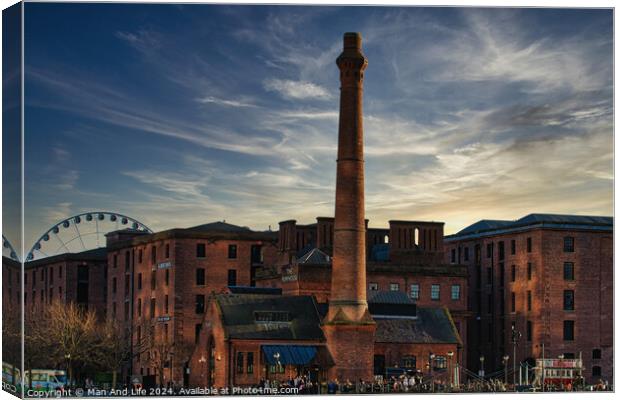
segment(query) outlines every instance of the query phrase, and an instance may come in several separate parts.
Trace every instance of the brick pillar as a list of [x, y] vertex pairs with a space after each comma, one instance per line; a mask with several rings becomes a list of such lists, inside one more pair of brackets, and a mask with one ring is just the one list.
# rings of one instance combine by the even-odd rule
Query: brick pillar
[[371, 379], [373, 374], [372, 367], [375, 325], [369, 313], [366, 298], [366, 254], [365, 241], [366, 227], [364, 215], [364, 174], [362, 108], [363, 88], [363, 74], [368, 62], [361, 50], [361, 36], [357, 33], [344, 33], [344, 49], [336, 62], [340, 70], [341, 87], [335, 213], [331, 292], [328, 313], [324, 322], [324, 329], [329, 347], [336, 364], [330, 371], [330, 378], [349, 379]]

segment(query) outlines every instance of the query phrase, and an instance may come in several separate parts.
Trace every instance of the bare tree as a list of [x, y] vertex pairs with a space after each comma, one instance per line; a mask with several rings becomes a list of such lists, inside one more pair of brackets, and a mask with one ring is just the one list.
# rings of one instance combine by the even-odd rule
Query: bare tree
[[95, 353], [96, 365], [112, 373], [112, 388], [116, 387], [119, 370], [130, 360], [131, 354], [131, 348], [129, 338], [129, 330], [116, 320], [108, 319], [104, 324], [97, 332], [97, 337], [94, 345], [93, 352]]

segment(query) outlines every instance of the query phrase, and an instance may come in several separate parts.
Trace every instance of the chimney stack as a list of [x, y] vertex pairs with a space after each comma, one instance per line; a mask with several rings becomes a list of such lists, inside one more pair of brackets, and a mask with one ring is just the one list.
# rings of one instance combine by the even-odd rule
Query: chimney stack
[[375, 325], [369, 313], [366, 298], [366, 248], [365, 243], [366, 229], [364, 205], [363, 117], [362, 109], [364, 72], [367, 66], [367, 60], [361, 49], [361, 35], [357, 33], [345, 33], [343, 51], [336, 61], [340, 72], [341, 89], [338, 146], [336, 194], [331, 288], [328, 313], [324, 322], [324, 329], [331, 352], [336, 362], [330, 373], [331, 377], [342, 379], [372, 379], [372, 365], [374, 349], [374, 337]]

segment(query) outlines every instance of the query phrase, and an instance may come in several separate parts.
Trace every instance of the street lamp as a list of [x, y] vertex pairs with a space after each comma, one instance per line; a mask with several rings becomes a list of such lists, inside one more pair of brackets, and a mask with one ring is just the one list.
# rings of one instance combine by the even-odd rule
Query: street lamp
[[[65, 354], [65, 359], [67, 364], [68, 380], [68, 385], [70, 386], [72, 381], [72, 377], [71, 360], [71, 355], [72, 354], [69, 353]], [[32, 377], [30, 377], [30, 378], [32, 382]]]
[[564, 357], [564, 354], [560, 354], [559, 356], [558, 354], [558, 357], [560, 360], [564, 359], [565, 355]]
[[198, 361], [201, 366], [201, 376], [204, 376], [204, 367], [206, 363], [206, 359], [203, 354], [200, 359]]
[[515, 325], [513, 325], [512, 328], [512, 332], [513, 354], [513, 383], [516, 383], [516, 347], [518, 342], [522, 335], [521, 332], [517, 331]]
[[481, 364], [481, 368], [479, 372], [479, 376], [483, 379], [484, 379], [484, 362], [485, 358], [482, 354], [482, 356], [480, 356], [479, 360]]
[[279, 352], [275, 352], [273, 356], [275, 360], [276, 364], [276, 374], [279, 374], [280, 361], [279, 360], [281, 356]]
[[507, 366], [509, 358], [509, 356], [508, 355], [504, 355], [503, 358], [505, 381], [505, 385], [507, 385]]
[[453, 379], [452, 362], [452, 358], [454, 354], [454, 352], [453, 351], [449, 351], [447, 354], [449, 362], [449, 373], [450, 378], [449, 379], [451, 389], [453, 386]]
[[433, 372], [435, 355], [434, 353], [430, 353], [429, 355], [430, 363], [429, 361], [429, 366], [431, 382], [431, 390], [434, 394], [434, 385]]

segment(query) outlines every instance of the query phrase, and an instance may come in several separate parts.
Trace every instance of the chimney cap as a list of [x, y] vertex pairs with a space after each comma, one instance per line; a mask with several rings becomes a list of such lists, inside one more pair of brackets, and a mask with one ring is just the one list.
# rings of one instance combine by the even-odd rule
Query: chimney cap
[[346, 32], [344, 35], [344, 48], [361, 49], [361, 42], [362, 38], [360, 33], [358, 32]]

